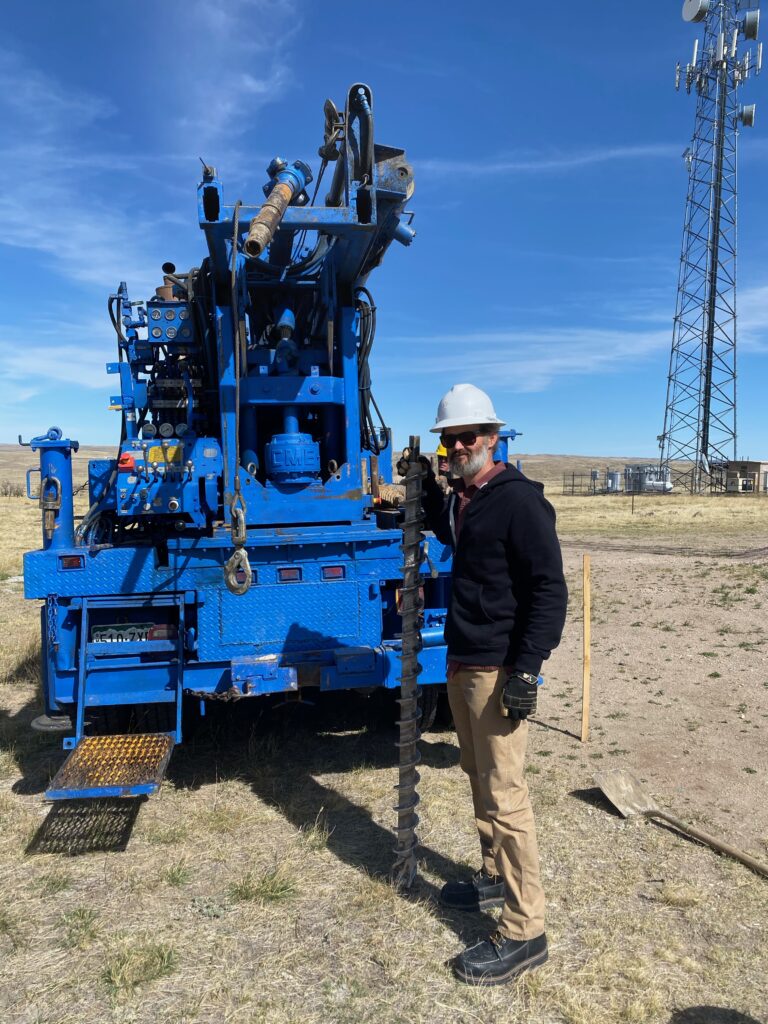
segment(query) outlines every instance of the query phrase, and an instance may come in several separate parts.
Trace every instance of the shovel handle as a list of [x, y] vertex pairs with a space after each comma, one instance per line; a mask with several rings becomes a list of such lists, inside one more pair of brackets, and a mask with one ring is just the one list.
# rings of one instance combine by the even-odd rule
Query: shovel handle
[[763, 876], [768, 877], [768, 866], [742, 851], [695, 827], [684, 822], [675, 816], [663, 810], [655, 809], [644, 813], [646, 817], [664, 820], [683, 833], [694, 838], [717, 851], [723, 853], [740, 862]]

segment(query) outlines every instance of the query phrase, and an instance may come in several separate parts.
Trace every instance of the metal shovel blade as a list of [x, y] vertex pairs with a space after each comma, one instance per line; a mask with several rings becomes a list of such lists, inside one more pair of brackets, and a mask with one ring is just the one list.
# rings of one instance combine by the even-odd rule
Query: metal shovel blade
[[625, 818], [635, 814], [645, 814], [659, 810], [651, 797], [642, 787], [639, 781], [629, 771], [617, 769], [594, 774], [595, 783], [614, 806]]
[[684, 834], [689, 836], [719, 852], [731, 857], [758, 873], [768, 878], [768, 866], [745, 852], [702, 830], [683, 821], [672, 814], [658, 807], [636, 778], [628, 771], [618, 769], [594, 774], [594, 781], [603, 793], [624, 817], [637, 814], [663, 821]]

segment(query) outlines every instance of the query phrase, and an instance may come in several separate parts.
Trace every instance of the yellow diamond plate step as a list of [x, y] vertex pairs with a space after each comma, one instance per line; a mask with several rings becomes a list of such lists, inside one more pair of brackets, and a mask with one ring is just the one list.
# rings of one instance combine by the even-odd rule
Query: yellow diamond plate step
[[131, 797], [151, 794], [159, 788], [175, 743], [173, 735], [164, 733], [85, 737], [76, 747], [59, 770], [45, 795], [50, 800], [103, 797]]

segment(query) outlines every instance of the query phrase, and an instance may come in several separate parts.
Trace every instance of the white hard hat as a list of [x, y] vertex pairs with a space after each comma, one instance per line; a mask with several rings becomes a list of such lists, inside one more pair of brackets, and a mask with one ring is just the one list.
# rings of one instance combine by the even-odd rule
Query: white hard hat
[[462, 383], [453, 386], [442, 398], [439, 403], [435, 425], [430, 430], [434, 433], [440, 433], [443, 429], [456, 426], [473, 424], [500, 427], [505, 424], [496, 414], [490, 397], [483, 391], [472, 384]]

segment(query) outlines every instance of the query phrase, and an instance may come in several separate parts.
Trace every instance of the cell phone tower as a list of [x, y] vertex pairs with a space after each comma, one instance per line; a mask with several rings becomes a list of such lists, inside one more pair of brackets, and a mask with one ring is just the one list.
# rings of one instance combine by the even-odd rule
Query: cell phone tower
[[682, 14], [684, 21], [704, 24], [703, 43], [695, 39], [692, 59], [683, 71], [679, 62], [676, 69], [676, 88], [683, 82], [688, 93], [695, 89], [697, 97], [694, 136], [684, 155], [688, 170], [688, 185], [663, 434], [659, 435], [662, 471], [669, 472], [676, 485], [693, 493], [724, 487], [726, 464], [736, 457], [736, 268], [737, 246], [737, 142], [740, 126], [752, 127], [755, 117], [755, 105], [739, 105], [739, 89], [743, 82], [762, 68], [762, 42], [755, 51], [744, 44], [757, 38], [759, 23], [759, 0], [684, 0]]

